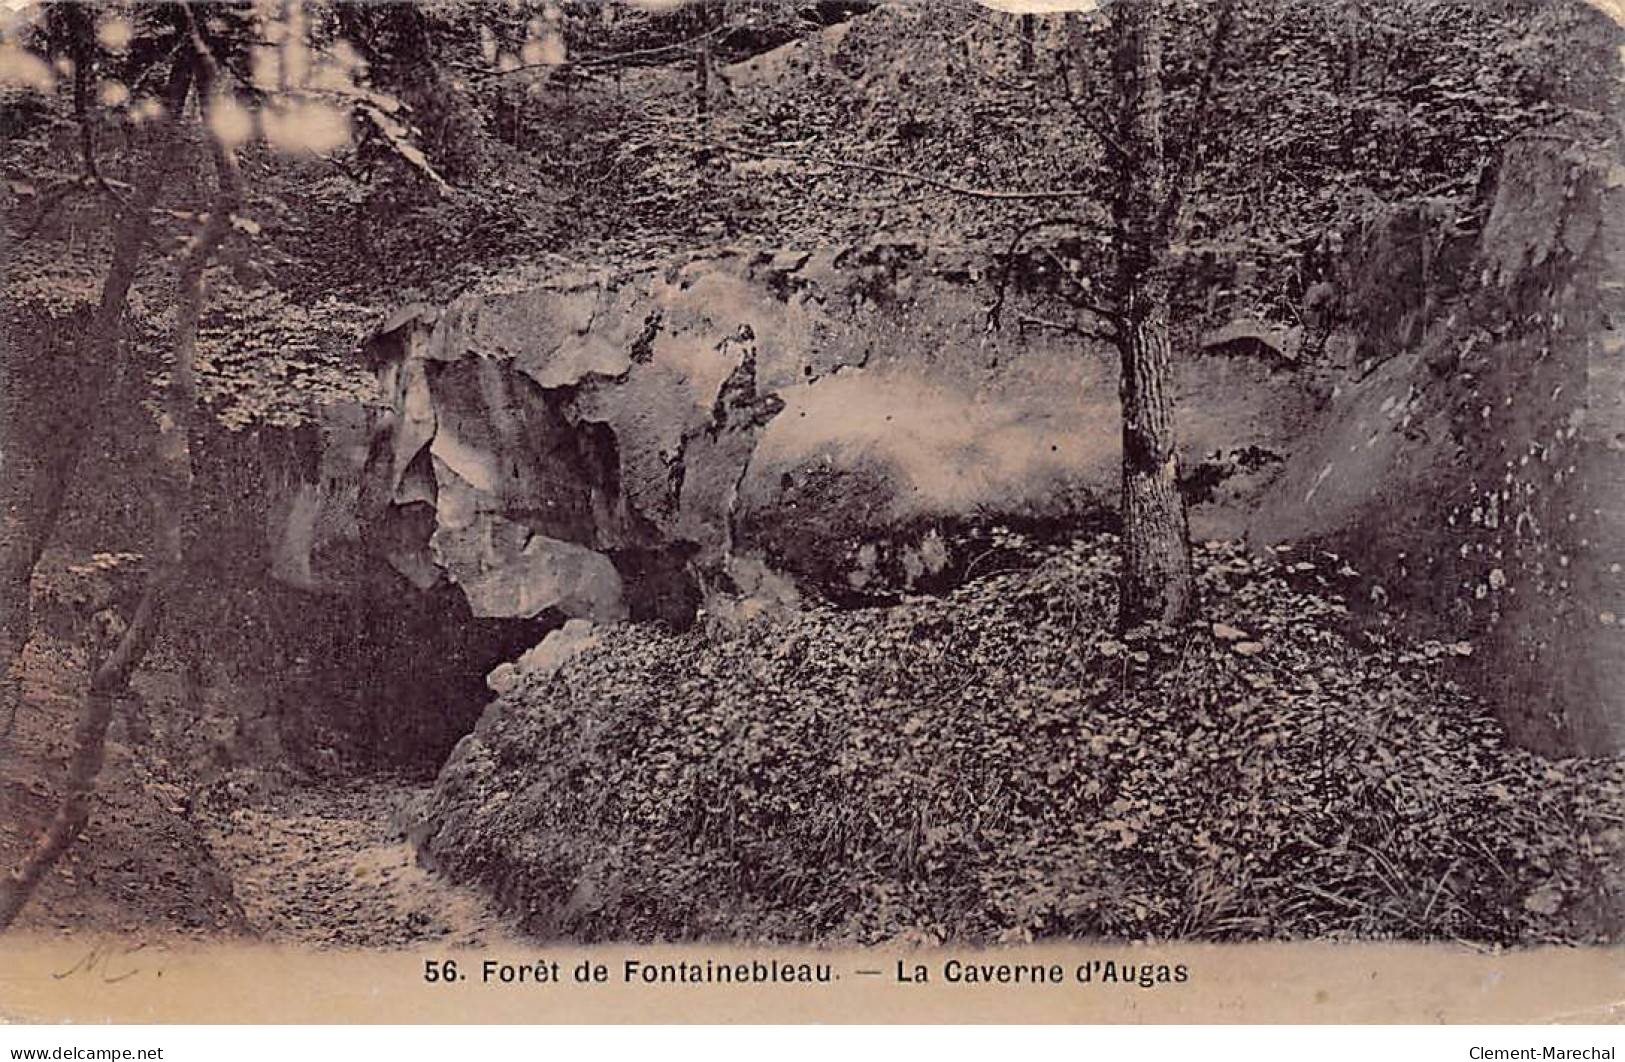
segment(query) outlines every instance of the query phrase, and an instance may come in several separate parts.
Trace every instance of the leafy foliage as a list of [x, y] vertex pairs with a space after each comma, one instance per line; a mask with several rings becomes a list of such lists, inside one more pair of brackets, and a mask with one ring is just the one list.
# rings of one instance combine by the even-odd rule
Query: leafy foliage
[[[1264, 566], [1225, 546], [1202, 557], [1214, 626], [1190, 638], [1112, 637], [1114, 550], [1099, 539], [1033, 558], [1033, 567], [883, 613], [811, 612], [742, 629], [673, 635], [617, 630], [559, 680], [503, 700], [442, 781], [435, 852], [458, 873], [488, 880], [539, 925], [614, 936], [817, 936], [873, 942], [902, 932], [986, 940], [1052, 936], [1395, 936], [1543, 942], [1615, 932], [1622, 768], [1580, 761], [1550, 765], [1504, 747], [1495, 725], [1448, 678], [1462, 645], [1367, 641], [1346, 633], [1325, 558]], [[1102, 36], [1085, 20], [1044, 20], [1041, 31], [967, 3], [903, 2], [846, 22], [863, 5], [729, 0], [666, 16], [596, 3], [210, 4], [204, 28], [233, 93], [208, 111], [208, 129], [241, 149], [252, 188], [199, 335], [200, 396], [226, 427], [299, 424], [314, 404], [371, 397], [349, 356], [380, 305], [449, 294], [479, 275], [562, 256], [614, 266], [658, 249], [726, 241], [785, 247], [914, 235], [994, 254], [1037, 209], [1078, 216], [1040, 249], [1080, 279], [1107, 262], [1096, 227], [1110, 148], [1099, 127]], [[1185, 150], [1199, 153], [1181, 252], [1187, 316], [1243, 310], [1292, 319], [1305, 299], [1304, 253], [1356, 216], [1401, 199], [1452, 207], [1511, 136], [1557, 118], [1609, 128], [1616, 31], [1579, 0], [1394, 0], [1355, 4], [1249, 0], [1209, 126], [1194, 131], [1185, 115], [1202, 74], [1202, 4], [1179, 0], [1168, 90]], [[30, 316], [71, 321], [97, 301], [112, 206], [138, 176], [181, 24], [174, 5], [99, 5], [90, 39], [62, 4], [0, 38], [0, 183], [8, 224], [7, 305]], [[166, 332], [168, 259], [147, 263], [129, 316], [150, 336]], [[160, 204], [163, 236], [190, 236], [204, 208], [193, 182], [177, 181]]]
[[1505, 747], [1497, 723], [1449, 677], [1471, 645], [1369, 639], [1346, 630], [1347, 567], [1333, 556], [1252, 558], [1234, 545], [1209, 544], [1198, 557], [1212, 625], [1178, 635], [1114, 635], [1116, 548], [1107, 536], [1027, 552], [1029, 569], [982, 579], [941, 600], [919, 599], [886, 611], [813, 612], [681, 636], [614, 628], [558, 675], [506, 694], [453, 756], [427, 809], [429, 854], [457, 876], [482, 881], [540, 931], [617, 939], [801, 937], [870, 943], [897, 937], [986, 941], [1098, 935], [1119, 938], [1454, 938], [1511, 943], [1587, 939], [1616, 930], [1620, 883], [1612, 870], [1625, 843], [1625, 768], [1616, 762], [1550, 761]]
[[198, 365], [200, 397], [219, 421], [232, 431], [253, 423], [285, 427], [305, 422], [322, 406], [347, 401], [377, 401], [376, 382], [352, 356], [377, 322], [367, 308], [330, 296], [302, 306], [274, 288], [260, 287], [246, 292], [226, 285], [200, 325]]
[[[282, 221], [269, 238], [287, 258], [275, 282], [300, 301], [324, 293], [367, 304], [450, 294], [474, 278], [553, 254], [636, 261], [697, 240], [787, 244], [920, 237], [983, 248], [991, 258], [1034, 213], [1081, 216], [1086, 224], [1047, 230], [1042, 241], [1079, 277], [1099, 273], [1109, 250], [1097, 230], [1110, 156], [1101, 132], [1107, 59], [1103, 36], [1087, 18], [1020, 20], [966, 2], [871, 5], [778, 0], [728, 0], [657, 11], [621, 4], [447, 1], [429, 4], [301, 4], [297, 26], [279, 27], [280, 4], [211, 8], [210, 32], [236, 90], [243, 133], [299, 129], [298, 108], [330, 108], [349, 136], [335, 149], [266, 161], [250, 189]], [[1181, 149], [1200, 153], [1180, 253], [1187, 315], [1248, 311], [1293, 321], [1310, 277], [1299, 267], [1304, 252], [1357, 213], [1406, 196], [1468, 191], [1481, 165], [1516, 132], [1599, 104], [1614, 52], [1606, 18], [1577, 0], [1542, 6], [1518, 0], [1387, 0], [1380, 4], [1246, 2], [1207, 125], [1191, 130], [1188, 111], [1207, 57], [1203, 5], [1177, 0], [1168, 81], [1172, 127]], [[110, 5], [98, 23], [97, 78], [128, 87], [127, 98], [90, 115], [100, 138], [137, 132], [151, 109], [174, 20], [162, 6]], [[53, 170], [77, 178], [65, 83], [55, 90], [55, 127], [8, 106], [30, 144], [50, 133]], [[953, 195], [900, 176], [911, 172], [992, 191], [1077, 190], [1083, 199], [1000, 201]], [[47, 59], [68, 55], [74, 41], [49, 19], [27, 36]], [[700, 114], [692, 71], [704, 38], [717, 64]], [[37, 158], [4, 173], [45, 188]]]

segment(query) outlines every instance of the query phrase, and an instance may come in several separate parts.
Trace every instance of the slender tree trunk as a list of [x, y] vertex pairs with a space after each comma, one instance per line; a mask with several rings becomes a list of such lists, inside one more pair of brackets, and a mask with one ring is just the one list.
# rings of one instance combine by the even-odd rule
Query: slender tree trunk
[[88, 821], [96, 785], [104, 760], [106, 736], [114, 707], [126, 689], [131, 672], [147, 648], [156, 625], [159, 595], [154, 584], [150, 582], [122, 639], [112, 653], [96, 666], [85, 697], [63, 799], [40, 841], [19, 868], [0, 882], [0, 933], [10, 927], [45, 874], [80, 835]]
[[692, 85], [696, 134], [700, 142], [695, 149], [695, 160], [702, 189], [708, 185], [708, 166], [714, 152], [704, 141], [710, 136], [713, 83], [715, 61], [710, 33], [725, 15], [725, 10], [714, 14], [709, 0], [702, 0], [693, 6], [689, 24], [699, 39], [695, 46], [694, 80]]
[[[125, 203], [115, 231], [113, 253], [98, 305], [76, 339], [78, 364], [71, 395], [55, 397], [67, 403], [46, 439], [38, 440], [22, 430], [41, 411], [8, 407], [31, 390], [20, 385], [23, 377], [39, 368], [8, 364], [4, 473], [0, 478], [0, 676], [5, 676], [7, 700], [15, 697], [10, 667], [30, 636], [30, 585], [34, 568], [50, 538], [79, 463], [119, 373], [121, 324], [129, 291], [150, 236], [150, 216], [182, 144], [175, 130], [190, 87], [190, 59], [177, 61], [166, 96], [167, 112], [158, 130], [154, 161], [131, 199]], [[21, 358], [21, 351], [7, 351], [8, 358]]]
[[1169, 346], [1169, 294], [1166, 211], [1177, 195], [1177, 175], [1166, 153], [1162, 85], [1163, 19], [1156, 0], [1134, 0], [1113, 6], [1114, 76], [1118, 107], [1118, 142], [1125, 156], [1119, 163], [1113, 217], [1118, 256], [1117, 295], [1117, 337], [1121, 360], [1120, 389], [1123, 423], [1122, 499], [1124, 548], [1119, 620], [1124, 629], [1155, 620], [1176, 625], [1189, 619], [1195, 607], [1187, 512], [1179, 484]]
[[[710, 36], [703, 36], [697, 47], [694, 87], [695, 113], [701, 135], [707, 134], [710, 112], [711, 84], [713, 64], [712, 44]], [[708, 34], [712, 27], [709, 13], [702, 6], [697, 19], [701, 34]]]
[[[156, 635], [165, 600], [184, 576], [184, 527], [191, 508], [193, 469], [189, 443], [196, 405], [196, 338], [204, 300], [203, 273], [230, 229], [231, 214], [241, 200], [241, 183], [231, 151], [204, 133], [210, 144], [218, 186], [206, 223], [178, 266], [170, 378], [159, 414], [152, 473], [153, 567], [132, 621], [109, 656], [95, 665], [86, 695], [63, 800], [39, 842], [20, 867], [0, 882], [0, 932], [11, 926], [44, 875], [85, 829], [104, 758], [106, 737], [113, 710]], [[181, 5], [185, 24], [190, 28], [198, 70], [199, 99], [207, 100], [211, 86], [218, 82], [217, 71], [188, 6]]]

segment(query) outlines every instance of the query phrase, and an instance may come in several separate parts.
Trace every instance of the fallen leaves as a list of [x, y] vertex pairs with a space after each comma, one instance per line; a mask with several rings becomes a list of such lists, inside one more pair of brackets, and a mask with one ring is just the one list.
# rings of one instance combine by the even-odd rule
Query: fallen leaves
[[[753, 625], [667, 634], [640, 627], [617, 628], [555, 680], [506, 695], [445, 769], [426, 820], [433, 860], [506, 896], [544, 896], [606, 859], [616, 867], [617, 899], [593, 915], [592, 926], [549, 930], [630, 939], [711, 938], [889, 940], [912, 927], [945, 939], [993, 941], [1009, 936], [1278, 936], [1437, 937], [1506, 942], [1581, 939], [1569, 900], [1539, 890], [1550, 881], [1600, 881], [1596, 868], [1625, 854], [1601, 840], [1622, 814], [1625, 768], [1613, 761], [1546, 762], [1507, 745], [1498, 723], [1439, 667], [1467, 643], [1373, 643], [1348, 634], [1342, 599], [1283, 562], [1248, 558], [1238, 546], [1202, 550], [1199, 575], [1213, 641], [1202, 651], [1188, 632], [1116, 632], [1116, 539], [1102, 536], [1035, 551], [1025, 569], [978, 579], [947, 596], [864, 610], [811, 609]], [[500, 805], [477, 793], [512, 792]]]
[[1522, 904], [1524, 910], [1537, 915], [1549, 916], [1554, 914], [1563, 906], [1564, 898], [1562, 890], [1558, 885], [1548, 882], [1526, 896]]

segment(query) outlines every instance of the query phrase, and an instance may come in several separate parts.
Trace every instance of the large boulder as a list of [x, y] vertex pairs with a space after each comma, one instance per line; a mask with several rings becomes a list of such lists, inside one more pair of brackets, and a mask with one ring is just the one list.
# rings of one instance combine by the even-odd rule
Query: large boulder
[[462, 588], [478, 615], [520, 617], [548, 611], [598, 621], [653, 616], [686, 623], [698, 601], [692, 570], [717, 570], [731, 547], [730, 517], [739, 480], [761, 428], [783, 405], [774, 392], [794, 381], [813, 378], [842, 363], [818, 338], [807, 300], [782, 296], [759, 275], [797, 266], [805, 256], [786, 264], [767, 257], [732, 260], [733, 270], [702, 262], [615, 278], [566, 277], [529, 289], [467, 295], [440, 312], [420, 309], [398, 317], [372, 343], [392, 407], [388, 446], [366, 475], [383, 483], [367, 525], [398, 570], [421, 583], [444, 578]]
[[[748, 595], [779, 577], [827, 599], [867, 601], [950, 586], [967, 576], [998, 524], [1067, 531], [1111, 516], [1119, 484], [1116, 359], [1073, 338], [986, 330], [986, 293], [967, 254], [882, 244], [811, 252], [722, 252], [614, 275], [564, 275], [509, 289], [471, 292], [442, 309], [414, 305], [395, 315], [369, 344], [389, 409], [374, 425], [353, 522], [372, 550], [417, 586], [454, 583], [481, 617], [659, 618], [686, 624], [708, 589]], [[1227, 349], [1180, 365], [1186, 464], [1197, 469], [1244, 454], [1283, 453], [1312, 402], [1281, 359]], [[1203, 533], [1233, 533], [1257, 485], [1245, 496], [1206, 489], [1196, 525]]]
[[1318, 540], [1345, 554], [1378, 585], [1372, 591], [1422, 625], [1471, 634], [1476, 647], [1471, 670], [1519, 741], [1549, 752], [1610, 752], [1625, 746], [1625, 427], [1625, 284], [1625, 169], [1616, 150], [1586, 150], [1569, 141], [1539, 135], [1513, 144], [1481, 201], [1482, 228], [1474, 232], [1471, 205], [1441, 200], [1408, 205], [1369, 226], [1351, 250], [1340, 283], [1357, 339], [1355, 375], [1340, 386], [1320, 423], [1307, 435], [1248, 528], [1255, 541]]
[[[370, 746], [439, 751], [466, 728], [485, 696], [484, 675], [568, 621], [660, 620], [681, 628], [707, 603], [716, 619], [752, 619], [815, 597], [856, 604], [937, 591], [999, 567], [1001, 527], [1067, 534], [1114, 517], [1119, 443], [1115, 355], [1069, 336], [1014, 327], [989, 332], [983, 258], [973, 253], [887, 243], [805, 251], [718, 251], [610, 274], [563, 272], [472, 291], [444, 306], [404, 305], [363, 347], [379, 401], [330, 405], [315, 423], [257, 433], [257, 483], [229, 484], [268, 525], [272, 662], [294, 731], [311, 703]], [[1203, 474], [1198, 534], [1230, 536], [1308, 413], [1310, 399], [1280, 360], [1230, 348], [1180, 364], [1186, 465]], [[1229, 475], [1240, 455], [1261, 455], [1247, 475]], [[1012, 291], [1011, 312], [1035, 295]]]
[[[975, 254], [903, 243], [805, 251], [722, 251], [609, 274], [561, 274], [468, 293], [445, 307], [406, 307], [367, 346], [385, 398], [382, 411], [324, 427], [314, 473], [287, 496], [277, 564], [287, 581], [321, 586], [346, 568], [330, 561], [358, 547], [423, 592], [453, 591], [474, 621], [542, 623], [658, 618], [683, 626], [710, 592], [785, 605], [805, 594], [858, 603], [941, 589], [1000, 563], [993, 543], [1000, 525], [1069, 531], [1113, 516], [1120, 473], [1116, 365], [1111, 352], [1041, 328], [987, 331], [985, 265]], [[1515, 144], [1481, 204], [1428, 198], [1389, 212], [1346, 241], [1316, 313], [1346, 321], [1330, 342], [1249, 319], [1192, 338], [1176, 365], [1179, 432], [1196, 536], [1322, 542], [1355, 560], [1375, 594], [1419, 622], [1473, 638], [1480, 677], [1500, 694], [1518, 739], [1550, 751], [1619, 747], [1618, 616], [1619, 342], [1619, 163], [1546, 138]]]

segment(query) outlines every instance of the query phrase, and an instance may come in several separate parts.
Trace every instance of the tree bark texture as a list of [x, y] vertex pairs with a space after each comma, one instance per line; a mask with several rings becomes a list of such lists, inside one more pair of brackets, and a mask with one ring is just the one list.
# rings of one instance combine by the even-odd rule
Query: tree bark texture
[[1122, 505], [1124, 548], [1119, 621], [1126, 630], [1147, 622], [1182, 623], [1190, 618], [1196, 604], [1185, 503], [1179, 485], [1169, 344], [1169, 284], [1166, 266], [1168, 205], [1175, 201], [1177, 176], [1168, 158], [1163, 127], [1165, 112], [1162, 86], [1163, 24], [1159, 4], [1137, 0], [1113, 5], [1113, 69], [1118, 109], [1118, 141], [1125, 155], [1118, 168], [1112, 216], [1117, 250], [1117, 342], [1121, 359], [1120, 390], [1123, 421]]

